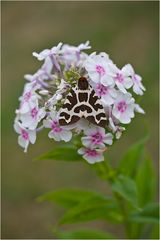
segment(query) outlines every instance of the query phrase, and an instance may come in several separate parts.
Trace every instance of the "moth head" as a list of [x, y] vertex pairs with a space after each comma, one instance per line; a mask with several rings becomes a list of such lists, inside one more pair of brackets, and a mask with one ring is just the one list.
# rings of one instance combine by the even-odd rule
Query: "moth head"
[[89, 85], [87, 79], [84, 77], [80, 77], [78, 81], [78, 88], [81, 90], [87, 90]]

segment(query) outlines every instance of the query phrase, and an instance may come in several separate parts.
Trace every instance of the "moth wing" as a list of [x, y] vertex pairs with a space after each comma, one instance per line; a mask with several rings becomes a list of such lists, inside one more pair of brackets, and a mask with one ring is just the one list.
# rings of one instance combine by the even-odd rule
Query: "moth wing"
[[90, 85], [90, 89], [89, 98], [88, 102], [92, 110], [92, 113], [88, 114], [87, 114], [85, 118], [90, 122], [95, 125], [97, 125], [101, 127], [105, 127], [107, 122], [107, 120], [105, 112], [102, 104], [99, 97], [96, 94], [93, 88]]
[[86, 119], [93, 124], [101, 127], [105, 127], [106, 125], [107, 120], [105, 112], [99, 97], [96, 94], [94, 90], [91, 86], [86, 90], [78, 90], [77, 87], [73, 88], [68, 94], [60, 113], [59, 122], [61, 126], [69, 125], [77, 122], [82, 117]]
[[73, 110], [74, 106], [78, 103], [77, 95], [76, 94], [77, 89], [76, 87], [72, 89], [71, 90], [68, 94], [63, 106], [62, 106], [59, 117], [59, 124], [62, 126], [64, 126], [72, 124], [77, 122], [80, 118], [77, 114], [76, 116]]

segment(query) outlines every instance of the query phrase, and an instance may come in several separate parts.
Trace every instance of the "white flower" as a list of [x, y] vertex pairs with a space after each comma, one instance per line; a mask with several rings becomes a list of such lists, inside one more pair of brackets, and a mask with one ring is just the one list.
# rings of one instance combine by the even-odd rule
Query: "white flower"
[[40, 52], [41, 53], [33, 52], [33, 56], [35, 56], [38, 60], [42, 61], [41, 60], [47, 59], [45, 58], [50, 57], [54, 55], [59, 53], [62, 46], [62, 45], [61, 41], [57, 46], [55, 46], [50, 49], [46, 49]]
[[19, 134], [21, 135], [18, 138], [18, 142], [20, 146], [24, 148], [24, 152], [26, 152], [29, 144], [31, 142], [33, 144], [35, 143], [36, 139], [36, 130], [31, 130], [24, 128], [22, 124], [20, 122], [16, 121], [15, 120], [14, 127], [15, 131]]
[[45, 88], [48, 87], [48, 83], [45, 82], [45, 80], [52, 80], [54, 76], [51, 73], [53, 66], [51, 59], [48, 56], [45, 60], [44, 64], [42, 66], [36, 73], [32, 74], [28, 74], [24, 75], [25, 79], [35, 84], [36, 88], [37, 89], [41, 88]]
[[84, 148], [85, 147], [81, 148], [78, 151], [78, 153], [81, 155], [83, 155], [83, 157], [88, 163], [93, 164], [97, 162], [98, 162], [104, 161], [103, 151], [100, 149], [96, 149]]
[[33, 56], [34, 56], [39, 60], [41, 61], [49, 57], [51, 60], [53, 65], [57, 71], [60, 71], [61, 70], [60, 66], [58, 62], [57, 56], [60, 52], [61, 46], [62, 48], [62, 43], [57, 44], [59, 45], [53, 47], [50, 49], [46, 49], [39, 53], [33, 52]]
[[126, 124], [130, 123], [132, 118], [134, 117], [134, 110], [135, 106], [134, 104], [135, 100], [133, 99], [131, 94], [129, 93], [124, 94], [120, 92], [119, 92], [114, 104], [112, 113], [114, 117], [116, 117], [121, 123]]
[[114, 80], [116, 85], [117, 85], [118, 89], [124, 93], [127, 93], [126, 89], [129, 89], [133, 84], [133, 82], [130, 76], [128, 68], [128, 65], [126, 65], [120, 70], [115, 64], [111, 64], [110, 66], [112, 70], [112, 76]]
[[128, 68], [128, 72], [132, 79], [133, 83], [133, 91], [138, 95], [143, 95], [143, 91], [144, 91], [146, 90], [141, 81], [142, 81], [141, 75], [140, 77], [138, 74], [135, 73], [135, 72], [132, 66], [133, 65], [127, 64]]
[[53, 75], [51, 74], [53, 66], [51, 59], [48, 57], [46, 58], [44, 63], [40, 69], [42, 72], [42, 77], [41, 75], [42, 80], [47, 79], [45, 80], [49, 79], [52, 79]]
[[72, 132], [64, 129], [59, 124], [58, 113], [55, 111], [51, 113], [49, 117], [45, 120], [43, 122], [44, 127], [53, 129], [49, 132], [49, 135], [48, 133], [49, 138], [53, 138], [56, 141], [64, 140], [66, 142], [70, 141], [72, 137]]
[[97, 96], [101, 98], [101, 101], [104, 106], [112, 105], [114, 102], [117, 95], [116, 91], [113, 86], [114, 85], [106, 86], [102, 85], [104, 84], [99, 83], [95, 84], [95, 83], [91, 85], [94, 87], [94, 88], [97, 95]]
[[65, 63], [65, 68], [67, 69], [71, 67], [77, 67], [82, 65], [84, 61], [88, 56], [88, 55], [83, 52], [80, 51], [92, 48], [89, 45], [89, 41], [85, 42], [87, 43], [83, 43], [76, 47], [77, 46], [73, 46], [66, 44], [63, 45], [61, 51], [60, 50], [61, 55], [60, 59], [63, 64]]
[[19, 117], [19, 118], [21, 121], [23, 126], [32, 130], [36, 128], [39, 122], [44, 118], [46, 113], [44, 107], [40, 108], [38, 107], [38, 103], [36, 103], [29, 111], [25, 113], [21, 113]]
[[87, 58], [87, 59], [84, 64], [85, 69], [86, 69], [91, 80], [96, 83], [101, 83], [106, 86], [111, 85], [114, 83], [112, 76], [111, 78], [110, 65], [112, 64], [110, 60], [108, 58], [108, 62], [106, 59], [106, 55], [105, 54], [105, 58], [103, 54], [98, 55], [92, 54]]
[[112, 145], [113, 140], [112, 142], [113, 137], [111, 133], [107, 133], [106, 135], [105, 130], [106, 129], [99, 127], [93, 127], [86, 129], [84, 133], [86, 133], [84, 134], [88, 136], [86, 136], [81, 138], [82, 142], [84, 146], [92, 148], [99, 147], [105, 147], [105, 144]]
[[133, 87], [133, 91], [138, 95], [143, 95], [143, 91], [145, 91], [146, 90], [142, 83], [141, 84], [142, 79], [141, 76], [140, 76], [136, 74], [135, 73], [132, 77], [134, 83]]
[[41, 84], [40, 84], [36, 81], [32, 81], [30, 82], [28, 84], [28, 82], [24, 85], [24, 89], [23, 94], [26, 92], [31, 91], [36, 94], [35, 91], [41, 89], [42, 88]]
[[23, 94], [19, 99], [21, 101], [20, 106], [19, 113], [23, 114], [28, 112], [29, 111], [36, 105], [37, 105], [39, 96], [32, 90], [26, 86]]
[[67, 54], [67, 53], [71, 54], [82, 51], [82, 50], [86, 50], [91, 48], [91, 46], [89, 46], [89, 41], [85, 42], [87, 43], [83, 43], [77, 46], [74, 46], [66, 44], [63, 45], [61, 50], [60, 53], [63, 54]]
[[45, 79], [49, 79], [48, 78], [48, 77], [46, 78], [46, 74], [41, 69], [36, 72], [37, 73], [31, 74], [27, 74], [23, 77], [27, 80], [31, 82], [32, 82], [32, 88], [36, 90], [37, 89], [45, 88], [48, 87], [48, 83], [44, 82]]

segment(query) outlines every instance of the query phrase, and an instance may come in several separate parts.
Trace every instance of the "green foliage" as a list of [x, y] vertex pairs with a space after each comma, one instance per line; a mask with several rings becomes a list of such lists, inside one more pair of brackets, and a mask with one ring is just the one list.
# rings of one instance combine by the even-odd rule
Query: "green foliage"
[[102, 197], [94, 197], [82, 202], [71, 208], [66, 212], [60, 221], [60, 224], [71, 223], [83, 222], [93, 220], [100, 219], [105, 220], [109, 220], [115, 222], [121, 222], [123, 218], [119, 212], [116, 204], [114, 201], [114, 199], [109, 199]]
[[78, 80], [80, 78], [80, 74], [75, 70], [77, 69], [72, 68], [74, 69], [71, 69], [65, 72], [65, 78], [67, 81], [68, 82], [73, 84], [73, 82]]
[[[132, 183], [133, 181], [135, 186], [136, 185], [137, 198], [139, 207], [138, 211], [130, 216], [130, 209], [126, 209], [129, 215], [129, 219], [131, 228], [131, 235], [133, 238], [137, 238], [142, 235], [147, 223], [151, 225], [153, 223], [157, 223], [156, 218], [151, 217], [153, 213], [153, 212], [148, 214], [151, 218], [150, 217], [146, 215], [144, 218], [145, 208], [145, 204], [149, 203], [153, 201], [155, 197], [155, 186], [156, 178], [152, 159], [146, 151], [145, 148], [145, 143], [148, 138], [149, 137], [146, 137], [141, 140], [133, 145], [127, 152], [120, 162], [120, 164], [118, 170], [119, 172], [124, 174], [132, 178]], [[151, 232], [151, 227], [147, 234], [149, 235]]]
[[47, 193], [39, 197], [37, 200], [41, 202], [42, 201], [46, 201], [55, 202], [65, 207], [72, 207], [75, 205], [79, 204], [83, 202], [85, 202], [91, 199], [91, 200], [96, 198], [99, 199], [107, 201], [107, 199], [103, 196], [95, 192], [86, 190], [78, 189], [62, 189], [60, 190], [59, 190]]
[[68, 231], [60, 231], [56, 233], [56, 236], [61, 239], [115, 239], [116, 237], [112, 235], [112, 234], [97, 230], [89, 229], [78, 229], [80, 230]]
[[154, 200], [155, 196], [155, 192], [156, 178], [154, 169], [153, 162], [149, 154], [145, 153], [143, 159], [139, 165], [139, 168], [138, 166], [136, 177], [135, 176], [138, 192], [138, 197], [140, 206], [143, 206], [149, 202]]
[[48, 193], [39, 197], [37, 201], [46, 201], [55, 202], [66, 207], [70, 209], [64, 214], [64, 215], [60, 221], [60, 224], [70, 223], [81, 222], [97, 219], [109, 219], [116, 222], [121, 222], [123, 218], [121, 214], [117, 212], [119, 211], [118, 210], [116, 202], [112, 198], [108, 198], [95, 192], [88, 191], [86, 190], [70, 189], [66, 190], [61, 190]]
[[[82, 238], [91, 239], [95, 238], [104, 239], [112, 239], [113, 236], [105, 232], [105, 233], [93, 230], [77, 230], [64, 232], [59, 229], [61, 225], [70, 224], [89, 221], [97, 219], [110, 222], [114, 224], [123, 224], [126, 233], [126, 237], [130, 239], [136, 238], [140, 238], [145, 235], [147, 230], [148, 236], [156, 235], [157, 233], [155, 226], [158, 222], [159, 217], [158, 212], [159, 207], [155, 200], [155, 184], [156, 180], [154, 168], [151, 157], [147, 153], [145, 149], [145, 144], [148, 137], [145, 137], [130, 148], [122, 159], [117, 169], [113, 169], [109, 164], [108, 161], [97, 163], [91, 166], [92, 169], [96, 170], [97, 175], [108, 183], [113, 194], [109, 197], [105, 194], [90, 191], [81, 189], [63, 189], [47, 193], [39, 197], [37, 201], [48, 201], [57, 203], [65, 207], [66, 209], [57, 226], [56, 233], [57, 237], [61, 239], [73, 238], [74, 239]], [[53, 160], [77, 161], [83, 159], [77, 153], [76, 148], [70, 145], [66, 145], [62, 146], [57, 146], [50, 152], [38, 158], [40, 160], [48, 159]]]
[[138, 207], [137, 190], [135, 182], [130, 178], [123, 175], [118, 176], [117, 178], [112, 185], [112, 190], [117, 193], [127, 201], [131, 203], [134, 207]]
[[125, 176], [129, 176], [133, 178], [136, 174], [136, 172], [142, 157], [144, 152], [144, 147], [146, 142], [148, 138], [148, 136], [145, 137], [136, 143], [134, 144], [129, 148], [124, 156], [120, 162], [119, 169], [120, 173], [124, 174]]
[[159, 221], [159, 204], [155, 202], [152, 202], [148, 204], [140, 211], [132, 214], [130, 220], [135, 222], [144, 223], [157, 223], [158, 225]]
[[55, 146], [53, 150], [40, 156], [35, 159], [38, 160], [49, 160], [66, 161], [77, 161], [82, 160], [82, 157], [81, 156], [77, 154], [77, 149], [73, 146], [69, 145], [65, 144], [67, 145], [63, 145]]

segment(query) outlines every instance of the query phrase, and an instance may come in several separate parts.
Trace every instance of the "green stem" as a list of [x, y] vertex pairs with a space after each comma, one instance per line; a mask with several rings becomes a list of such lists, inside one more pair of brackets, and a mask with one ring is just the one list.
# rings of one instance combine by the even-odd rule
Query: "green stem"
[[[118, 193], [114, 192], [113, 193], [113, 194], [115, 197], [118, 203], [122, 214], [124, 219], [124, 226], [126, 234], [127, 237], [131, 239], [131, 228], [130, 221], [128, 219], [128, 211], [126, 207], [126, 202], [124, 200]], [[103, 171], [107, 177], [108, 178], [106, 178], [110, 185], [111, 185], [115, 182], [116, 178], [116, 171], [109, 165], [108, 161], [105, 161], [103, 165]]]
[[128, 220], [128, 210], [127, 210], [125, 201], [123, 199], [119, 194], [115, 193], [114, 194], [114, 195], [118, 203], [124, 218], [124, 226], [126, 234], [126, 235], [130, 240], [131, 238], [131, 226], [129, 221]]

